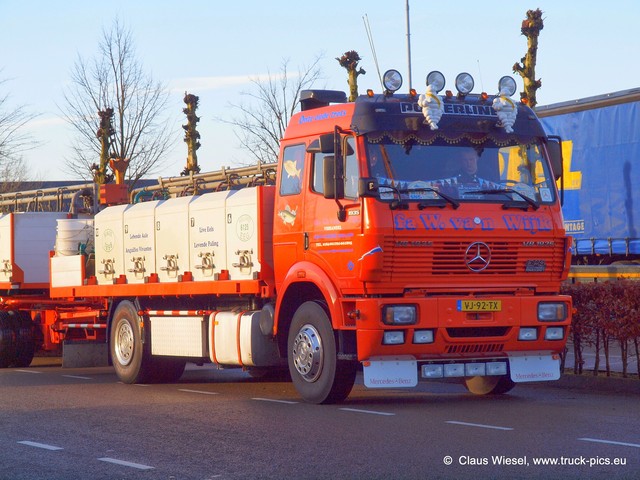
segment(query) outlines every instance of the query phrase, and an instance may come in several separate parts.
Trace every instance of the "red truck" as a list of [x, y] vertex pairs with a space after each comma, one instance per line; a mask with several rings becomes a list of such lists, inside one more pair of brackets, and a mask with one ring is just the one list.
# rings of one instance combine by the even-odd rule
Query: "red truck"
[[[558, 293], [570, 267], [571, 243], [565, 232], [556, 183], [563, 171], [558, 138], [548, 138], [532, 109], [511, 99], [516, 82], [503, 76], [497, 96], [471, 93], [473, 81], [467, 73], [456, 78], [457, 93], [442, 92], [445, 78], [436, 71], [428, 76], [427, 94], [399, 93], [401, 78], [397, 71], [388, 71], [383, 93], [369, 92], [348, 103], [344, 92], [312, 90], [301, 93], [301, 111], [293, 116], [282, 140], [278, 164], [162, 180], [158, 186], [133, 193], [136, 202], [109, 206], [72, 228], [92, 233], [78, 242], [81, 251], [50, 254], [49, 279], [29, 292], [38, 294], [29, 300], [15, 272], [5, 286], [11, 294], [2, 299], [4, 331], [19, 322], [5, 320], [10, 315], [33, 319], [45, 339], [55, 333], [76, 354], [78, 345], [105, 348], [119, 378], [126, 383], [175, 381], [182, 375], [186, 361], [244, 368], [257, 375], [287, 369], [300, 396], [310, 403], [339, 402], [349, 395], [360, 367], [367, 388], [415, 387], [420, 379], [459, 379], [475, 394], [506, 393], [518, 382], [556, 380], [571, 321], [571, 299]], [[4, 357], [16, 356], [19, 335], [4, 334]], [[10, 213], [13, 224], [24, 214]]]

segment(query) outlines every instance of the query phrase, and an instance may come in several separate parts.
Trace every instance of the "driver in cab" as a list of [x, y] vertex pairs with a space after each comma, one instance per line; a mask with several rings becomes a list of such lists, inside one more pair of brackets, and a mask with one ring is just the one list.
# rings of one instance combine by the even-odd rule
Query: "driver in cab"
[[457, 184], [474, 184], [478, 185], [491, 184], [488, 180], [481, 178], [477, 176], [478, 166], [478, 154], [474, 149], [470, 148], [464, 150], [460, 159], [460, 165], [459, 172], [455, 178]]

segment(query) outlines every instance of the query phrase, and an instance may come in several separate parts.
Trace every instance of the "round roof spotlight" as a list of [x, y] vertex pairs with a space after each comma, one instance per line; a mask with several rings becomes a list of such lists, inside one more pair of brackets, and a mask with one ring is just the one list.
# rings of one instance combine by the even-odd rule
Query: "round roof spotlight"
[[441, 72], [437, 71], [433, 71], [428, 74], [426, 78], [426, 82], [427, 86], [431, 85], [437, 94], [444, 88], [445, 84], [445, 77]]
[[513, 96], [517, 90], [516, 82], [513, 77], [509, 76], [504, 76], [500, 78], [498, 88], [499, 93], [501, 94], [503, 93], [508, 96]]
[[473, 77], [468, 73], [464, 72], [457, 75], [455, 82], [456, 88], [459, 94], [463, 95], [467, 95], [473, 90], [474, 86], [474, 82]]
[[385, 89], [390, 92], [394, 92], [399, 90], [402, 85], [403, 80], [401, 74], [397, 70], [388, 70], [384, 73], [383, 78], [383, 84]]

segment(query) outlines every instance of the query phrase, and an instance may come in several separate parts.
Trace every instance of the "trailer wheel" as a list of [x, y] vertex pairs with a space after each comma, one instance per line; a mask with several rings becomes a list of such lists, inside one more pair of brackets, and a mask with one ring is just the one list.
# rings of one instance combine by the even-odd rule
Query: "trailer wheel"
[[288, 337], [288, 361], [291, 377], [296, 389], [305, 401], [316, 404], [340, 402], [345, 399], [349, 394], [354, 384], [357, 366], [355, 362], [341, 361], [337, 360], [336, 343], [333, 330], [325, 309], [317, 302], [310, 301], [302, 304], [297, 310], [294, 315]]
[[0, 368], [6, 368], [10, 366], [15, 362], [16, 354], [15, 332], [12, 325], [13, 322], [5, 311], [0, 311]]
[[130, 384], [137, 383], [148, 383], [152, 378], [152, 367], [151, 356], [146, 350], [141, 337], [141, 330], [139, 324], [140, 319], [134, 306], [130, 301], [122, 301], [117, 307], [114, 313], [111, 325], [110, 340], [110, 348], [112, 361], [118, 378], [124, 383]]
[[30, 316], [27, 312], [15, 312], [17, 313], [14, 319], [14, 326], [16, 337], [16, 352], [13, 364], [16, 367], [21, 368], [28, 367], [32, 362], [35, 352], [35, 346], [33, 322]]
[[151, 381], [154, 383], [173, 383], [179, 380], [184, 372], [186, 364], [186, 360], [178, 358], [173, 358], [169, 357], [163, 358], [156, 357], [151, 359], [153, 366], [153, 371]]
[[515, 383], [507, 376], [477, 376], [465, 379], [465, 385], [469, 392], [478, 395], [503, 394], [508, 392], [515, 387]]

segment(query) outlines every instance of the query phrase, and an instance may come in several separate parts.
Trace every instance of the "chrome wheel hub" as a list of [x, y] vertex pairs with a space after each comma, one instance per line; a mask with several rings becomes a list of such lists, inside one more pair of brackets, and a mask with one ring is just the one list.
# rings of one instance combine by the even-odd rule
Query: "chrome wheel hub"
[[134, 346], [134, 334], [131, 326], [128, 322], [124, 321], [117, 326], [115, 352], [116, 357], [120, 365], [127, 366], [131, 361], [133, 356]]
[[323, 351], [322, 342], [319, 334], [314, 326], [307, 324], [300, 329], [295, 339], [292, 352], [294, 365], [297, 371], [304, 380], [308, 382], [312, 382], [316, 381], [322, 372], [323, 358]]

